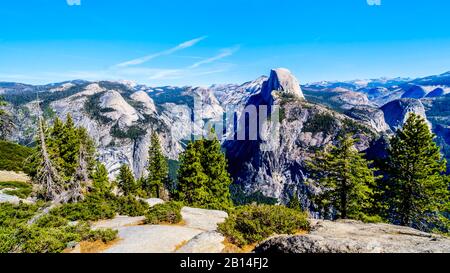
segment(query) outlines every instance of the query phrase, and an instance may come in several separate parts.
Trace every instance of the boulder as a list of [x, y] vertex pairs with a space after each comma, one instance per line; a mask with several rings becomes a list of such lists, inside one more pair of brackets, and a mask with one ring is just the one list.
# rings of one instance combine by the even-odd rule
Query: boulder
[[227, 213], [223, 211], [214, 210], [198, 209], [198, 208], [182, 207], [181, 214], [186, 226], [187, 227], [207, 231], [213, 231], [217, 229], [217, 224], [224, 222], [228, 215]]
[[255, 248], [254, 252], [259, 253], [450, 253], [450, 239], [439, 235], [431, 234], [419, 231], [411, 228], [386, 224], [366, 224], [358, 221], [348, 220], [342, 220], [337, 222], [318, 220], [311, 220], [312, 229], [310, 233], [306, 235], [290, 236], [278, 236], [267, 240]]
[[143, 201], [147, 202], [150, 207], [152, 207], [158, 204], [161, 204], [165, 202], [164, 200], [157, 198], [148, 198], [150, 199], [146, 199]]
[[223, 235], [215, 231], [205, 232], [201, 233], [193, 238], [175, 252], [178, 253], [221, 253], [225, 247], [223, 243], [225, 239]]

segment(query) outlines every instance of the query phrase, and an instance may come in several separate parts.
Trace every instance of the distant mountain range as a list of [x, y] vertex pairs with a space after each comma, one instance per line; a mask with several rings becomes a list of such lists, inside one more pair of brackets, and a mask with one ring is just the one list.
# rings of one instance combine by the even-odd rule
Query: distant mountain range
[[[287, 202], [296, 191], [305, 206], [313, 205], [308, 198], [308, 192], [316, 190], [304, 183], [309, 174], [304, 162], [319, 149], [330, 143], [334, 143], [343, 132], [352, 133], [361, 140], [357, 148], [368, 153], [369, 157], [383, 157], [383, 140], [401, 126], [410, 112], [415, 112], [427, 118], [446, 157], [450, 160], [450, 72], [438, 75], [415, 79], [400, 78], [390, 79], [359, 80], [343, 82], [323, 82], [301, 85], [287, 69], [274, 69], [271, 74], [243, 84], [224, 84], [207, 87], [150, 87], [129, 82], [113, 82], [109, 81], [91, 82], [79, 80], [37, 86], [18, 83], [0, 82], [0, 94], [11, 104], [7, 107], [13, 114], [17, 127], [10, 139], [26, 145], [32, 144], [36, 126], [37, 106], [36, 102], [38, 98], [45, 117], [50, 120], [56, 116], [63, 118], [70, 113], [76, 124], [86, 127], [98, 146], [99, 159], [104, 162], [113, 177], [122, 163], [129, 163], [137, 177], [144, 175], [150, 136], [154, 130], [159, 134], [166, 155], [172, 162], [171, 166], [176, 169], [176, 160], [192, 134], [202, 134], [210, 121], [221, 121], [225, 112], [232, 111], [236, 113], [236, 122], [240, 125], [241, 107], [251, 105], [258, 106], [262, 104], [281, 106], [282, 113], [279, 139], [257, 140], [228, 140], [222, 142], [230, 163], [230, 171], [236, 184], [247, 194], [258, 193]], [[192, 116], [202, 116], [192, 123]], [[228, 134], [236, 133], [229, 128]], [[268, 146], [274, 148], [270, 150], [263, 149]], [[241, 125], [239, 131], [247, 125]]]

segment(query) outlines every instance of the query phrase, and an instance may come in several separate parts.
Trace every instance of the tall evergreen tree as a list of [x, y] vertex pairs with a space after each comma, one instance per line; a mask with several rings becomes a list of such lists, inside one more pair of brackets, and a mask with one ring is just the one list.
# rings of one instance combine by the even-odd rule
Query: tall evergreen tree
[[294, 191], [293, 195], [289, 202], [287, 207], [293, 209], [297, 210], [302, 211], [302, 208], [300, 200], [298, 196], [298, 195], [297, 191]]
[[70, 114], [68, 114], [63, 128], [62, 137], [60, 145], [60, 156], [63, 161], [63, 167], [66, 177], [72, 177], [76, 174], [76, 170], [79, 163], [80, 143], [79, 138], [77, 133], [77, 129], [74, 124], [73, 120]]
[[[312, 176], [320, 190], [318, 194], [313, 198], [319, 206], [324, 216], [327, 217], [347, 218], [365, 220], [369, 220], [368, 214], [374, 201], [373, 199], [374, 189], [376, 185], [376, 178], [374, 174], [374, 169], [370, 168], [371, 162], [366, 160], [354, 147], [355, 141], [349, 134], [343, 138], [341, 138], [339, 144], [330, 148], [320, 153], [308, 164], [312, 171]], [[329, 215], [334, 210], [336, 215]]]
[[95, 152], [96, 153], [95, 145], [93, 139], [89, 135], [86, 129], [80, 126], [77, 130], [77, 136], [79, 143], [78, 142], [79, 148], [79, 152], [77, 165], [76, 172], [76, 179], [81, 181], [85, 181], [92, 176], [94, 169], [96, 166]]
[[203, 147], [201, 160], [204, 172], [208, 178], [207, 186], [211, 195], [208, 207], [219, 209], [229, 209], [232, 205], [230, 190], [230, 186], [232, 182], [231, 178], [228, 172], [228, 163], [224, 153], [222, 152], [220, 143], [213, 129], [211, 131], [209, 137], [203, 140]]
[[108, 176], [108, 172], [104, 164], [100, 163], [97, 163], [96, 166], [95, 170], [92, 175], [93, 181], [93, 188], [94, 192], [104, 193], [108, 193], [111, 189], [111, 185], [110, 185]]
[[221, 150], [221, 146], [216, 136], [189, 143], [185, 152], [180, 157], [180, 167], [178, 173], [178, 186], [177, 190], [179, 199], [191, 205], [214, 209], [229, 209], [232, 205], [231, 197], [229, 188], [231, 183], [231, 178], [227, 171], [227, 162], [224, 154]]
[[152, 195], [156, 195], [156, 197], [160, 198], [162, 194], [162, 191], [165, 191], [165, 187], [167, 183], [169, 174], [168, 165], [167, 159], [163, 155], [160, 143], [159, 138], [156, 132], [152, 132], [151, 141], [149, 148], [149, 152], [148, 167], [148, 176], [145, 183], [145, 187], [148, 194]]
[[199, 140], [194, 142], [190, 142], [187, 146], [186, 150], [180, 155], [180, 167], [178, 171], [178, 179], [177, 192], [178, 200], [182, 201], [189, 205], [196, 206], [203, 206], [208, 203], [208, 201], [210, 194], [208, 187], [207, 189], [208, 178], [203, 169], [202, 160], [203, 140]]
[[449, 202], [449, 184], [447, 178], [442, 175], [446, 169], [446, 162], [443, 158], [440, 152], [440, 148], [433, 142], [434, 137], [425, 119], [415, 114], [410, 114], [402, 129], [398, 130], [395, 136], [391, 139], [388, 151], [387, 171], [389, 178], [386, 193], [390, 195], [386, 199], [390, 209], [389, 211], [393, 221], [402, 225], [423, 228], [438, 218], [442, 218], [441, 212], [446, 209], [443, 207]]
[[131, 170], [127, 164], [123, 164], [120, 169], [119, 176], [118, 174], [117, 180], [119, 189], [121, 190], [124, 195], [130, 195], [134, 193], [136, 188], [134, 176]]

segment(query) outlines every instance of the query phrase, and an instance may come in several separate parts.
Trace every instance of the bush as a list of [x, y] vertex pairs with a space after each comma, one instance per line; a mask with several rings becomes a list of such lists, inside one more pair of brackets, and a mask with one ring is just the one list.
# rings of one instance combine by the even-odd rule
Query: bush
[[250, 244], [259, 242], [275, 234], [293, 234], [301, 230], [305, 230], [309, 229], [309, 224], [307, 220], [307, 214], [299, 211], [287, 208], [283, 206], [259, 205], [249, 205], [247, 206], [237, 207], [230, 215], [225, 222], [219, 225], [219, 231], [225, 235], [231, 242], [241, 247]]
[[22, 203], [15, 205], [8, 203], [0, 203], [0, 227], [14, 227], [27, 222], [29, 220], [36, 214], [39, 208], [39, 205], [31, 205]]
[[80, 220], [85, 221], [95, 221], [105, 219], [113, 219], [116, 215], [115, 200], [114, 196], [110, 195], [96, 194], [88, 194], [83, 202], [65, 204], [52, 210], [51, 214], [65, 218], [71, 221], [76, 221]]
[[31, 156], [33, 152], [33, 149], [28, 147], [23, 146], [13, 143], [1, 140], [0, 141], [0, 170], [15, 171], [21, 171], [28, 172], [29, 168], [26, 163], [27, 158]]
[[181, 209], [183, 205], [181, 202], [166, 202], [168, 203], [158, 204], [150, 208], [149, 212], [147, 213], [145, 223], [154, 225], [159, 224], [176, 224], [181, 222], [182, 218], [181, 213]]
[[20, 198], [24, 199], [30, 196], [32, 192], [32, 185], [28, 183], [24, 182], [21, 182], [15, 181], [13, 182], [0, 182], [0, 189], [4, 189], [8, 188], [13, 190], [8, 190], [4, 191], [4, 193], [10, 195], [14, 195]]
[[32, 225], [28, 225], [27, 222], [38, 213], [43, 203], [33, 205], [23, 204], [15, 205], [7, 203], [0, 205], [0, 253], [8, 253], [12, 252], [19, 253], [55, 253], [63, 251], [67, 246], [69, 242], [92, 241], [100, 240], [106, 242], [113, 240], [117, 237], [117, 231], [108, 229], [104, 230], [91, 230], [89, 225], [85, 222], [81, 222], [75, 225], [70, 225], [68, 220], [60, 216], [51, 213], [45, 215], [40, 218]]
[[146, 214], [149, 209], [149, 205], [144, 201], [140, 200], [138, 200], [133, 196], [124, 196], [117, 198], [116, 205], [116, 210], [118, 214], [123, 215], [132, 216], [130, 217], [142, 216]]

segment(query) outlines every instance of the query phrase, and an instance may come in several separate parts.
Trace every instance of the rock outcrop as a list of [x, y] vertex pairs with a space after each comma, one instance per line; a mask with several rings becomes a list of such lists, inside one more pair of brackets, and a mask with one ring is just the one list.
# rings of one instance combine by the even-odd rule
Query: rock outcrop
[[272, 91], [281, 91], [282, 93], [291, 95], [300, 99], [305, 99], [299, 83], [297, 79], [294, 77], [290, 71], [284, 68], [279, 68], [271, 71], [269, 79], [263, 83], [261, 94], [266, 101], [270, 101], [272, 96]]
[[420, 115], [426, 119], [426, 115], [424, 106], [419, 100], [415, 99], [398, 99], [400, 100], [395, 100], [381, 107], [381, 109], [384, 113], [386, 123], [390, 126], [390, 128], [394, 131], [403, 126], [406, 121], [408, 117], [409, 113], [414, 113]]
[[310, 233], [305, 235], [291, 236], [280, 236], [271, 238], [257, 246], [254, 252], [259, 253], [450, 253], [450, 239], [442, 236], [422, 232], [411, 228], [391, 225], [387, 224], [367, 224], [355, 221], [345, 220], [336, 222], [312, 220], [312, 229]]
[[130, 126], [139, 119], [138, 112], [130, 105], [126, 102], [119, 92], [114, 90], [110, 90], [105, 93], [100, 99], [99, 107], [101, 107], [104, 111], [103, 115], [115, 121], [118, 121], [126, 126]]
[[346, 112], [346, 116], [347, 115], [355, 119], [364, 123], [372, 128], [379, 133], [388, 132], [390, 129], [389, 125], [386, 123], [384, 113], [383, 111], [377, 108], [369, 106], [357, 106]]
[[[225, 238], [217, 232], [217, 225], [225, 220], [228, 216], [227, 212], [220, 211], [183, 207], [181, 211], [183, 222], [178, 225], [144, 225], [145, 217], [138, 217], [118, 216], [113, 219], [100, 221], [93, 224], [93, 229], [101, 229], [108, 228], [117, 229], [119, 233], [119, 240], [114, 244], [101, 252], [108, 253], [213, 253], [221, 253], [225, 248], [224, 242]], [[71, 252], [83, 252], [79, 244]], [[152, 203], [161, 200], [147, 200]]]
[[134, 93], [129, 97], [132, 99], [143, 104], [144, 108], [146, 114], [152, 114], [156, 113], [156, 107], [154, 103], [153, 99], [151, 99], [149, 95], [144, 91], [138, 91]]

